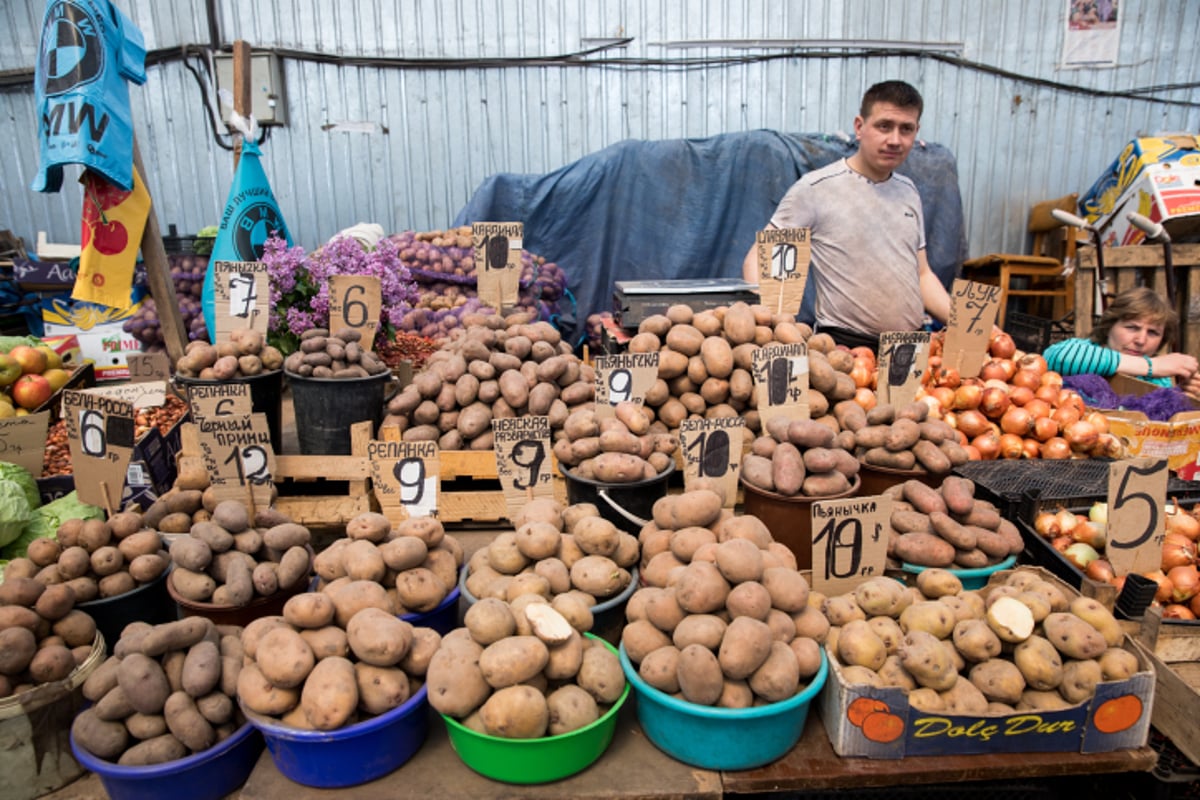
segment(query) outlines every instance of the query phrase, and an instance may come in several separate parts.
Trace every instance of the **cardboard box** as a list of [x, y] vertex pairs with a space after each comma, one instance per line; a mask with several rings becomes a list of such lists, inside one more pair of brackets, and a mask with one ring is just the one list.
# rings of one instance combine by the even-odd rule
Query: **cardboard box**
[[1080, 206], [1085, 216], [1104, 231], [1104, 244], [1111, 246], [1141, 244], [1146, 236], [1126, 220], [1126, 213], [1137, 212], [1155, 222], [1161, 222], [1174, 242], [1200, 241], [1200, 136], [1183, 136], [1134, 139], [1081, 199]]
[[68, 297], [54, 297], [43, 302], [43, 319], [46, 336], [73, 335], [77, 337], [83, 359], [94, 363], [98, 382], [128, 379], [129, 373], [126, 358], [128, 354], [141, 352], [143, 344], [132, 335], [123, 331], [122, 325], [140, 310], [146, 291], [136, 286], [131, 293], [131, 303], [125, 308], [121, 309], [73, 300]]
[[[1110, 432], [1121, 440], [1129, 457], [1166, 458], [1170, 469], [1186, 480], [1196, 480], [1200, 475], [1200, 406], [1192, 401], [1193, 410], [1178, 413], [1166, 421], [1150, 421], [1143, 412], [1114, 409], [1100, 409], [1108, 420]], [[1123, 375], [1115, 375], [1108, 380], [1115, 392], [1122, 395], [1142, 395], [1159, 387], [1153, 384]]]
[[[1065, 752], [1091, 753], [1143, 747], [1148, 741], [1155, 686], [1155, 673], [1147, 655], [1127, 636], [1124, 647], [1137, 657], [1140, 670], [1127, 680], [1100, 683], [1090, 701], [1057, 711], [1024, 712], [1011, 715], [960, 715], [923, 712], [909, 706], [906, 692], [898, 688], [876, 688], [866, 684], [847, 684], [833, 654], [827, 652], [830, 662], [829, 679], [821, 694], [820, 711], [834, 750], [840, 756], [863, 756], [871, 758], [901, 758], [907, 756], [947, 756], [990, 753]], [[850, 705], [861, 698], [887, 706], [887, 712], [898, 717], [902, 728], [896, 738], [886, 742], [868, 739], [861, 727], [850, 722]], [[1132, 725], [1106, 734], [1095, 725], [1096, 713], [1109, 701], [1127, 704], [1139, 713]], [[1079, 594], [1043, 569], [1023, 566], [1058, 586], [1071, 598]], [[995, 574], [982, 594], [1006, 580], [1012, 570]]]

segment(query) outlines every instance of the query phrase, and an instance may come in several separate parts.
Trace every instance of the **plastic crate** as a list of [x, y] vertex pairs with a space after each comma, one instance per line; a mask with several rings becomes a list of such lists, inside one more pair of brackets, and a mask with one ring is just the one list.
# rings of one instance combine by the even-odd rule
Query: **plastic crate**
[[1004, 329], [1012, 337], [1018, 348], [1026, 352], [1042, 353], [1052, 344], [1074, 336], [1073, 322], [1069, 320], [1051, 320], [1010, 310], [1006, 315]]

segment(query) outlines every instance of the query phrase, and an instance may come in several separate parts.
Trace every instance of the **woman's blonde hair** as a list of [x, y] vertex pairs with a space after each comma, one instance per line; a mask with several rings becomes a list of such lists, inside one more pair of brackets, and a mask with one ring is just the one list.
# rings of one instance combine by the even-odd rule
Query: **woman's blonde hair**
[[1175, 341], [1178, 329], [1178, 314], [1163, 297], [1148, 287], [1135, 287], [1119, 293], [1108, 306], [1103, 313], [1100, 320], [1090, 333], [1090, 340], [1098, 344], [1107, 345], [1109, 335], [1113, 326], [1120, 322], [1133, 319], [1143, 320], [1162, 327], [1163, 335], [1160, 350]]

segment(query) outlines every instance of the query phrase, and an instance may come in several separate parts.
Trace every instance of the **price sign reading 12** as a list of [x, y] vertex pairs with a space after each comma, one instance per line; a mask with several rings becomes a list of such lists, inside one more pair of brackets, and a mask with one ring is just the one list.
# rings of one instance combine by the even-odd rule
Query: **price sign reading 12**
[[1107, 539], [1106, 550], [1116, 576], [1148, 572], [1160, 568], [1165, 537], [1165, 520], [1164, 511], [1168, 473], [1168, 462], [1164, 459], [1127, 459], [1114, 462], [1109, 466]]
[[880, 495], [867, 497], [813, 502], [812, 507], [812, 544], [813, 588], [818, 591], [837, 595], [850, 590], [867, 578], [884, 574], [892, 503], [889, 497]]

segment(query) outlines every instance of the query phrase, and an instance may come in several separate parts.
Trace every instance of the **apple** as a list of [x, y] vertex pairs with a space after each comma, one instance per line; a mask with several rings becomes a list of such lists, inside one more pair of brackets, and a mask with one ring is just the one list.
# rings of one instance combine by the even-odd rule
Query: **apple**
[[16, 416], [13, 406], [8, 404], [0, 403], [0, 419], [9, 418]]
[[19, 378], [22, 373], [22, 368], [20, 363], [16, 359], [9, 355], [0, 353], [0, 386], [7, 386], [12, 384]]
[[24, 374], [41, 374], [46, 370], [48, 359], [44, 352], [35, 347], [27, 345], [17, 345], [8, 354], [19, 363]]
[[17, 405], [26, 410], [33, 410], [47, 401], [54, 393], [50, 383], [43, 375], [30, 373], [22, 375], [13, 385], [11, 392], [13, 398]]
[[71, 378], [72, 373], [67, 370], [59, 368], [52, 368], [46, 370], [42, 375], [47, 379], [50, 384], [53, 391], [57, 391], [63, 388]]
[[47, 362], [47, 369], [63, 369], [63, 363], [61, 355], [48, 345], [37, 345], [37, 349], [46, 354]]

